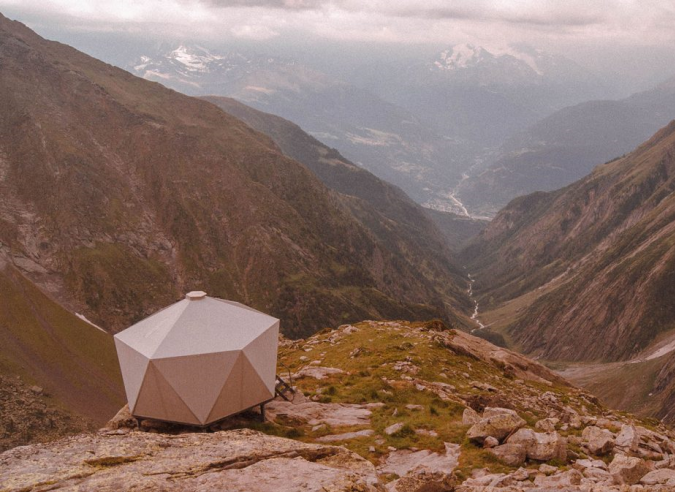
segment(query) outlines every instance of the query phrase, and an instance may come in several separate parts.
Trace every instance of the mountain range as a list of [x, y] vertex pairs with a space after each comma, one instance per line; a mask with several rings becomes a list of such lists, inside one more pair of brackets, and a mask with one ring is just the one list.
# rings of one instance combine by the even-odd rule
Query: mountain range
[[[394, 247], [396, 232], [390, 232], [390, 244], [378, 241], [375, 233], [351, 214], [353, 198], [330, 190], [307, 167], [285, 156], [272, 140], [208, 102], [183, 95], [93, 59], [69, 47], [44, 40], [20, 24], [3, 18], [0, 85], [3, 110], [0, 137], [3, 200], [0, 206], [0, 240], [8, 252], [8, 262], [22, 268], [26, 275], [63, 305], [114, 332], [179, 297], [181, 293], [198, 287], [218, 296], [242, 301], [284, 318], [286, 333], [294, 335], [315, 331], [330, 319], [339, 322], [366, 317], [448, 317], [457, 321], [468, 303], [463, 287], [455, 287], [457, 277], [438, 232], [429, 221], [418, 221], [417, 241], [426, 245], [403, 257]], [[400, 191], [389, 198], [404, 208], [418, 210]], [[370, 220], [382, 220], [371, 206], [361, 203], [362, 214]]]
[[408, 111], [383, 100], [370, 92], [332, 77], [292, 60], [233, 52], [219, 53], [199, 46], [182, 44], [178, 46], [159, 46], [155, 52], [140, 57], [129, 64], [129, 70], [141, 77], [158, 82], [190, 95], [210, 95], [231, 97], [259, 110], [274, 114], [292, 121], [326, 145], [336, 148], [350, 160], [388, 181], [399, 186], [420, 203], [427, 201], [433, 189], [447, 187], [458, 177], [451, 143], [442, 138]]
[[654, 88], [620, 100], [604, 100], [590, 101], [562, 109], [536, 123], [524, 131], [511, 137], [502, 147], [496, 160], [489, 168], [462, 181], [457, 190], [457, 197], [470, 209], [478, 214], [492, 216], [512, 199], [536, 191], [551, 191], [567, 185], [587, 175], [596, 165], [626, 154], [634, 149], [675, 116], [675, 78], [671, 78]]

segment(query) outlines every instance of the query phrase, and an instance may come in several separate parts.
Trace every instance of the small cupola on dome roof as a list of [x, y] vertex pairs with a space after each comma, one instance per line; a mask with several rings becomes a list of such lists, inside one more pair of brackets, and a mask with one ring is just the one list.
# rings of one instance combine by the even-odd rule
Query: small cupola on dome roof
[[156, 313], [115, 335], [115, 342], [130, 410], [133, 416], [197, 425], [206, 425], [274, 398], [279, 326], [279, 320], [239, 303], [210, 297], [200, 290], [187, 293], [184, 299]]

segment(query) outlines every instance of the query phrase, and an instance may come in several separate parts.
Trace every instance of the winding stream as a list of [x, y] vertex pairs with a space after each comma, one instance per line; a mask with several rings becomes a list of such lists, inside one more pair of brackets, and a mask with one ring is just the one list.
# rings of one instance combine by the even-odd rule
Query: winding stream
[[479, 327], [471, 330], [471, 334], [477, 330], [481, 330], [487, 327], [483, 324], [478, 317], [479, 313], [479, 304], [477, 300], [473, 298], [473, 283], [476, 281], [473, 279], [471, 274], [468, 274], [469, 283], [469, 287], [467, 291], [469, 298], [473, 300], [475, 305], [474, 312], [471, 317], [471, 320], [475, 322]]

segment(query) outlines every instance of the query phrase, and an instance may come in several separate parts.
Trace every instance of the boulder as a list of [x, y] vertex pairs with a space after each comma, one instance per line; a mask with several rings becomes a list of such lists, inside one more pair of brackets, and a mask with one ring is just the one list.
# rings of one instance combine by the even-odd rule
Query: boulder
[[598, 455], [603, 455], [609, 453], [614, 447], [615, 443], [613, 434], [609, 431], [595, 426], [589, 426], [584, 429], [582, 433], [582, 438], [585, 445], [591, 454]]
[[115, 416], [111, 420], [107, 422], [104, 428], [105, 430], [130, 429], [134, 429], [138, 427], [138, 422], [135, 417], [131, 415], [128, 404], [119, 410]]
[[613, 481], [612, 476], [608, 471], [600, 468], [590, 467], [592, 468], [587, 468], [582, 471], [583, 475], [587, 478], [592, 480], [596, 482], [607, 482], [611, 483]]
[[485, 407], [483, 413], [482, 418], [488, 418], [493, 417], [499, 415], [510, 415], [518, 417], [517, 411], [511, 409], [499, 407]]
[[520, 466], [525, 463], [527, 455], [526, 449], [522, 445], [518, 444], [507, 443], [502, 445], [491, 448], [488, 451], [502, 462], [513, 467]]
[[462, 417], [462, 425], [472, 425], [478, 423], [481, 419], [481, 417], [476, 411], [469, 407], [464, 409]]
[[499, 445], [499, 441], [495, 438], [491, 436], [489, 436], [484, 440], [483, 447], [486, 448], [493, 448]]
[[556, 430], [556, 425], [559, 421], [559, 419], [553, 418], [547, 418], [538, 421], [535, 425], [535, 429], [539, 431], [546, 432], [552, 432]]
[[640, 479], [638, 483], [645, 485], [654, 485], [665, 484], [669, 482], [669, 480], [675, 480], [675, 470], [669, 469], [660, 469], [649, 472]]
[[615, 440], [615, 446], [626, 453], [633, 453], [637, 452], [640, 442], [640, 438], [635, 427], [631, 425], [622, 425], [621, 430]]
[[607, 470], [608, 468], [607, 464], [603, 460], [583, 459], [577, 459], [573, 465], [573, 467], [582, 471], [587, 468], [597, 468]]
[[543, 488], [560, 489], [567, 490], [566, 488], [580, 485], [583, 478], [583, 476], [578, 470], [570, 469], [570, 470], [549, 476], [539, 475], [535, 478], [534, 482], [535, 486]]
[[482, 444], [489, 435], [501, 441], [527, 423], [517, 415], [505, 414], [498, 414], [491, 417], [482, 419], [471, 427], [467, 433], [467, 437], [472, 441]]
[[389, 454], [382, 465], [378, 469], [379, 474], [397, 474], [400, 478], [388, 484], [387, 490], [394, 492], [403, 492], [423, 490], [436, 491], [454, 491], [455, 480], [452, 473], [458, 464], [460, 445], [445, 442], [445, 455], [425, 450], [416, 451], [402, 450], [394, 451]]
[[630, 485], [636, 484], [643, 477], [649, 472], [648, 466], [644, 460], [636, 457], [631, 457], [621, 454], [617, 454], [609, 466], [609, 471], [615, 483], [621, 485], [625, 484]]
[[556, 432], [550, 433], [539, 433], [535, 432], [530, 429], [520, 429], [508, 438], [507, 442], [521, 445], [526, 449], [527, 457], [534, 460], [541, 461], [547, 461], [553, 459], [558, 459], [565, 462], [567, 456], [567, 443], [565, 438], [561, 436]]
[[427, 450], [412, 451], [408, 450], [398, 450], [391, 452], [377, 469], [380, 474], [395, 474], [401, 477], [411, 473], [418, 473], [422, 471], [430, 473], [442, 473], [449, 474], [457, 467], [460, 454], [460, 446], [452, 443], [445, 443], [445, 453], [441, 454]]

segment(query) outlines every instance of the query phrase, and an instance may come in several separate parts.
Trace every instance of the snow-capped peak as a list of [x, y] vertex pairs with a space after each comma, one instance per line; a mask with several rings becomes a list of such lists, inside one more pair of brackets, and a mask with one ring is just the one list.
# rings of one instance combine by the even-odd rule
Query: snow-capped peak
[[458, 68], [465, 68], [480, 61], [486, 52], [482, 47], [478, 47], [471, 44], [462, 44], [455, 46], [450, 50], [443, 51], [440, 55], [440, 60], [437, 60], [434, 64], [439, 68], [451, 70]]
[[209, 63], [221, 58], [221, 57], [214, 55], [204, 48], [200, 47], [190, 48], [184, 45], [181, 45], [170, 53], [169, 57], [182, 64], [192, 71], [208, 71], [208, 67]]
[[525, 64], [538, 75], [544, 75], [536, 60], [546, 55], [539, 50], [524, 51], [510, 46], [497, 46], [488, 48], [471, 44], [459, 44], [448, 50], [442, 51], [433, 63], [436, 68], [442, 70], [454, 70], [467, 68], [478, 65], [489, 60], [497, 60], [507, 58], [511, 58], [519, 61]]

